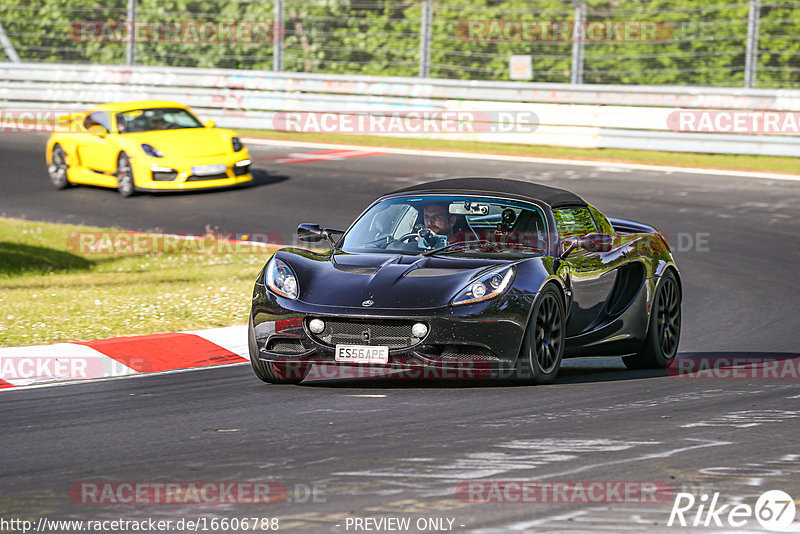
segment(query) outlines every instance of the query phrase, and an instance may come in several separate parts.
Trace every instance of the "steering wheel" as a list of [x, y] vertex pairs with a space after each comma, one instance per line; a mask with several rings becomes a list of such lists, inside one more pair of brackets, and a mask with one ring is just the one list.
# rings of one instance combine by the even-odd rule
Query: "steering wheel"
[[397, 238], [392, 238], [390, 234], [385, 234], [376, 239], [375, 239], [364, 244], [367, 246], [382, 249], [386, 249], [393, 244], [398, 243], [406, 244], [411, 242], [413, 239], [418, 237], [417, 232], [412, 232], [403, 235]]
[[417, 238], [418, 236], [419, 235], [415, 232], [411, 232], [397, 238], [393, 241], [395, 242], [410, 243], [413, 238]]
[[376, 248], [381, 249], [386, 248], [387, 245], [392, 242], [391, 237], [389, 234], [384, 234], [379, 237], [370, 241], [366, 242], [364, 245], [368, 247]]

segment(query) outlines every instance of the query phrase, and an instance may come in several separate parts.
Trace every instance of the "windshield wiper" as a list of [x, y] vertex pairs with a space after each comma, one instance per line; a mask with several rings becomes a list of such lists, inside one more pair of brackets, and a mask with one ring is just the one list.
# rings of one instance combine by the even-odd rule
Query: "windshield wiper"
[[421, 256], [430, 256], [444, 251], [453, 249], [458, 248], [469, 248], [473, 245], [478, 244], [488, 244], [488, 241], [484, 240], [477, 240], [473, 241], [463, 241], [457, 242], [441, 247], [420, 253]]
[[502, 243], [502, 246], [499, 248], [510, 249], [515, 249], [523, 251], [529, 251], [535, 253], [544, 253], [543, 249], [535, 246], [521, 243], [510, 243]]
[[476, 241], [463, 241], [450, 244], [446, 246], [434, 249], [421, 253], [422, 256], [427, 256], [453, 249], [460, 248], [471, 248], [476, 245], [480, 245], [492, 247], [497, 247], [497, 250], [493, 250], [493, 252], [498, 253], [504, 252], [503, 248], [507, 250], [510, 249], [524, 250], [536, 253], [543, 253], [543, 250], [530, 245], [515, 243], [495, 243], [485, 240], [478, 240]]

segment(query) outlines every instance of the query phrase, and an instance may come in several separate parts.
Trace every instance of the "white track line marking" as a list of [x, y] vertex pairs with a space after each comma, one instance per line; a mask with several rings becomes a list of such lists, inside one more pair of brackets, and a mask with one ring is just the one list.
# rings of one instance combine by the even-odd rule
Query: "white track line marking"
[[696, 449], [733, 444], [733, 442], [696, 439], [690, 439], [687, 441], [697, 441], [702, 443], [695, 445], [688, 446], [657, 453], [650, 453], [639, 456], [606, 462], [600, 462], [566, 470], [556, 473], [542, 475], [540, 479], [551, 479], [573, 474], [600, 467], [604, 467], [621, 464], [630, 463], [659, 458], [666, 458], [682, 452]]
[[594, 167], [600, 167], [607, 171], [612, 168], [623, 169], [646, 170], [669, 173], [684, 173], [789, 181], [800, 182], [800, 175], [796, 175], [742, 171], [666, 166], [603, 161], [579, 160], [486, 154], [410, 149], [376, 146], [344, 145], [339, 144], [273, 140], [252, 138], [242, 138], [245, 143], [256, 145], [293, 147], [338, 149], [347, 150], [373, 150], [391, 154], [462, 159], [472, 159], [515, 162]]
[[589, 514], [592, 510], [578, 510], [580, 511], [571, 512], [560, 515], [556, 515], [537, 519], [529, 521], [516, 523], [505, 526], [506, 529], [517, 531], [529, 529], [529, 528], [538, 526], [545, 525], [554, 521], [566, 521], [573, 520], [579, 517]]

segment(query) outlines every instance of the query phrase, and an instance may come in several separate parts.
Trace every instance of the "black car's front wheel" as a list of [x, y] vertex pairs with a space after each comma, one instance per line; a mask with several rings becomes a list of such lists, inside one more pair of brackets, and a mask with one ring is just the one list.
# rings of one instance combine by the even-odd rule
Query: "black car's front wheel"
[[665, 368], [676, 355], [681, 331], [681, 303], [682, 297], [679, 284], [676, 275], [670, 270], [663, 275], [654, 295], [647, 335], [643, 346], [637, 354], [623, 357], [624, 364], [630, 369]]
[[527, 380], [535, 384], [544, 384], [551, 383], [555, 378], [560, 368], [564, 350], [565, 327], [564, 306], [560, 293], [553, 285], [548, 284], [540, 292], [536, 299], [526, 333], [522, 350], [517, 360], [517, 377]]
[[259, 357], [252, 316], [249, 320], [248, 337], [248, 345], [251, 364], [254, 372], [259, 379], [265, 382], [273, 384], [299, 384], [306, 376], [311, 366], [304, 364], [299, 365], [289, 364], [283, 364], [271, 362], [263, 362]]

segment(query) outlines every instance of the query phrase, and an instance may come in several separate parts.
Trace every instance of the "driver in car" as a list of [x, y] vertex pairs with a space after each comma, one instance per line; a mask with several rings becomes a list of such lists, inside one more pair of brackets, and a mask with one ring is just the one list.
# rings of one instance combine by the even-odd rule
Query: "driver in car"
[[425, 227], [437, 235], [447, 236], [448, 241], [452, 241], [454, 232], [453, 229], [456, 222], [456, 216], [449, 214], [449, 204], [445, 202], [429, 203], [424, 207], [424, 221]]
[[158, 115], [153, 118], [151, 123], [152, 125], [152, 130], [163, 130], [167, 129], [167, 123], [163, 115]]

